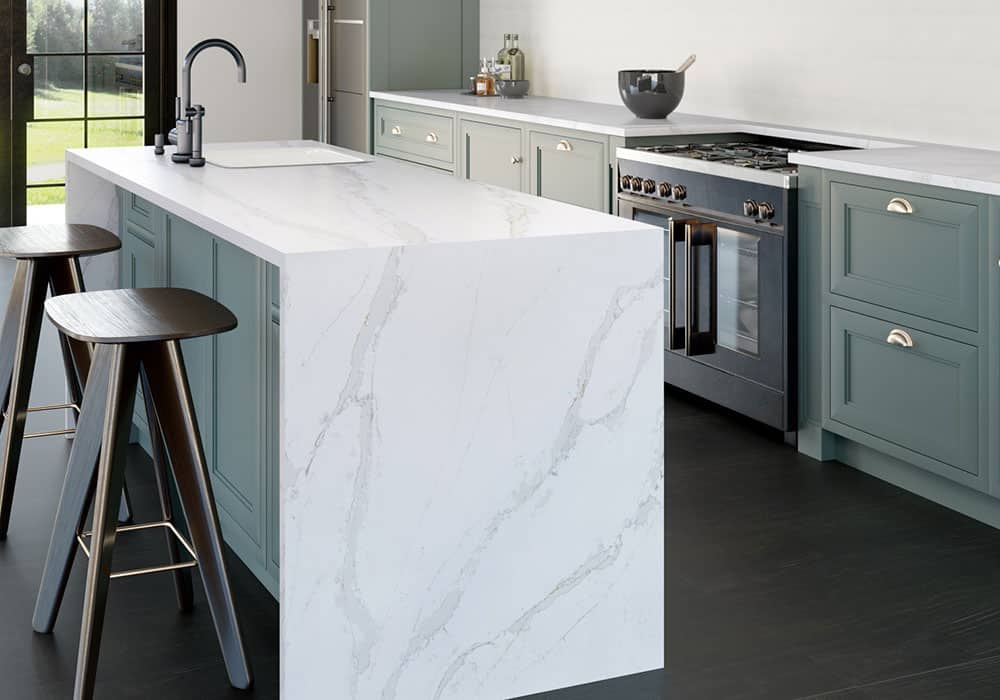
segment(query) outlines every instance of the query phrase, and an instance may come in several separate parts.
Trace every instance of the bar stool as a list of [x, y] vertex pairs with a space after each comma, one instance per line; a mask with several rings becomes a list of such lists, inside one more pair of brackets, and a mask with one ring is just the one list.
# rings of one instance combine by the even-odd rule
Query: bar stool
[[[0, 429], [8, 421], [0, 455], [0, 541], [7, 537], [23, 439], [74, 434], [74, 429], [53, 430], [25, 435], [25, 425], [28, 413], [71, 409], [78, 412], [92, 357], [91, 345], [59, 335], [71, 403], [28, 408], [33, 379], [47, 287], [52, 296], [82, 292], [84, 288], [79, 258], [118, 250], [122, 244], [115, 235], [99, 227], [73, 224], [51, 225], [0, 229], [0, 257], [17, 259], [11, 293], [0, 333]], [[126, 492], [118, 518], [127, 523], [132, 517]]]
[[[45, 302], [46, 313], [58, 329], [72, 339], [97, 345], [86, 390], [35, 612], [34, 628], [41, 633], [52, 631], [77, 543], [89, 557], [74, 699], [92, 699], [109, 582], [111, 578], [163, 571], [178, 572], [196, 565], [200, 571], [232, 687], [246, 689], [252, 685], [252, 675], [246, 656], [224, 558], [218, 516], [179, 341], [226, 332], [236, 327], [237, 319], [225, 306], [194, 291], [172, 288], [103, 291], [59, 296]], [[165, 507], [163, 521], [120, 529], [115, 521], [124, 475], [125, 455], [137, 384], [141, 380], [152, 425], [158, 426], [190, 531], [190, 542], [182, 537]], [[162, 526], [193, 557], [190, 561], [112, 574], [112, 551], [119, 531]], [[92, 497], [94, 501], [93, 525], [90, 533], [82, 530]]]

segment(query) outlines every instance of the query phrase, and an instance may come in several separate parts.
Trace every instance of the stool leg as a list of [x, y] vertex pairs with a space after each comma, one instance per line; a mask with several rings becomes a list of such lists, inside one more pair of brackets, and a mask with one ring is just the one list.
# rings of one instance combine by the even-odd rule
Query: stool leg
[[232, 687], [245, 690], [252, 685], [252, 674], [247, 660], [225, 563], [223, 545], [215, 502], [180, 347], [177, 340], [146, 345], [142, 359], [187, 521], [217, 633]]
[[[82, 399], [82, 389], [85, 385], [92, 361], [93, 349], [91, 344], [70, 338], [60, 333], [60, 340], [67, 380], [73, 400], [79, 406]], [[52, 260], [48, 261], [51, 296], [84, 292], [83, 276], [78, 257], [66, 257]], [[130, 495], [126, 484], [123, 492], [122, 503], [119, 514], [119, 522], [123, 524], [131, 523], [133, 519]]]
[[82, 530], [93, 495], [101, 445], [105, 408], [108, 402], [109, 384], [112, 354], [98, 350], [84, 393], [76, 434], [71, 451], [62, 493], [57, 510], [46, 561], [37, 598], [33, 619], [33, 627], [38, 633], [47, 634], [53, 630], [78, 547], [76, 535]]
[[15, 359], [21, 313], [26, 294], [26, 283], [27, 271], [31, 264], [28, 260], [17, 260], [15, 272], [0, 335], [0, 430], [2, 430], [5, 420], [3, 413], [7, 411]]
[[[151, 393], [145, 368], [140, 366], [140, 378], [153, 452], [152, 459], [163, 521], [174, 521], [168, 473], [168, 460]], [[174, 583], [178, 607], [183, 613], [193, 608], [193, 586], [190, 568], [173, 571]], [[174, 536], [169, 531], [165, 532], [170, 562], [175, 564], [181, 561], [178, 545]]]
[[137, 353], [127, 345], [101, 345], [98, 354], [111, 354], [108, 390], [98, 469], [91, 543], [76, 673], [74, 700], [91, 700], [93, 695], [111, 571], [112, 557], [118, 526], [117, 517], [122, 491], [129, 431], [133, 412], [138, 373]]
[[13, 369], [7, 405], [7, 428], [3, 435], [2, 455], [0, 455], [0, 540], [6, 539], [9, 525], [14, 490], [22, 445], [28, 406], [44, 309], [44, 304], [48, 279], [43, 263], [34, 260], [19, 261], [17, 265], [26, 264], [24, 301], [21, 307], [15, 347]]

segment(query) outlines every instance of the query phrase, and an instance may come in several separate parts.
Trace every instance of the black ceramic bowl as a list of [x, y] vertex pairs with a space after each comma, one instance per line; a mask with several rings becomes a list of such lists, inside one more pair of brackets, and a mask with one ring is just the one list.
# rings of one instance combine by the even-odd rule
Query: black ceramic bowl
[[619, 74], [619, 92], [624, 103], [638, 118], [649, 119], [664, 119], [677, 108], [684, 94], [685, 74], [670, 70], [621, 70]]

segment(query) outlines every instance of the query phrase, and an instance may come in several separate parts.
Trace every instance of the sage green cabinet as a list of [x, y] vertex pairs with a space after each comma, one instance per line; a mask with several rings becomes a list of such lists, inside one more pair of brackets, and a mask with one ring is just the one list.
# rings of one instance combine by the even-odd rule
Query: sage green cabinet
[[986, 465], [980, 460], [980, 391], [979, 348], [899, 324], [833, 307], [830, 312], [831, 336], [830, 373], [830, 421], [862, 431], [863, 435], [851, 434], [854, 439], [897, 455], [916, 465], [974, 488], [986, 489]]
[[448, 114], [413, 110], [378, 104], [375, 111], [375, 153], [451, 171], [455, 168], [455, 116]]
[[935, 197], [916, 194], [910, 186], [901, 185], [891, 190], [834, 181], [830, 184], [831, 218], [831, 292], [976, 331], [979, 321], [979, 263], [985, 250], [986, 230], [980, 226], [980, 206], [942, 196]]
[[529, 151], [530, 192], [535, 195], [599, 211], [608, 211], [611, 205], [610, 198], [611, 170], [609, 166], [609, 141], [591, 135], [587, 138], [575, 132], [553, 132], [531, 131], [529, 135]]
[[[122, 241], [121, 280], [125, 286], [168, 286], [194, 289], [223, 303], [238, 317], [238, 327], [231, 332], [214, 337], [185, 340], [181, 344], [224, 537], [229, 545], [277, 598], [280, 556], [278, 478], [279, 465], [278, 406], [279, 377], [278, 350], [279, 310], [277, 269], [242, 249], [221, 240], [189, 222], [158, 209], [122, 191], [121, 230]], [[143, 412], [136, 410], [135, 421], [141, 440], [148, 445], [148, 430]]]
[[522, 140], [522, 131], [517, 128], [473, 121], [462, 120], [460, 128], [461, 136], [461, 156], [462, 162], [461, 173], [464, 178], [515, 190], [522, 190], [524, 175]]

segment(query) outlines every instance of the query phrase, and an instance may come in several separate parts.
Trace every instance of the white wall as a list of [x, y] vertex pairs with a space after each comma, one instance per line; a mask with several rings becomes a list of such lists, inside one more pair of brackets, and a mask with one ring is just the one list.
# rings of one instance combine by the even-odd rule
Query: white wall
[[567, 0], [481, 0], [481, 54], [496, 53], [504, 32], [520, 32], [534, 94], [617, 103], [616, 72], [624, 68], [674, 68], [690, 53], [698, 53], [698, 62], [691, 70], [680, 111], [946, 143], [1000, 148], [1000, 2], [993, 0], [696, 0], [692, 2]]
[[207, 110], [204, 138], [206, 142], [299, 138], [302, 132], [302, 71], [301, 44], [304, 33], [301, 0], [178, 0], [178, 62], [192, 45], [205, 38], [220, 38], [230, 40], [241, 49], [247, 61], [247, 84], [237, 84], [235, 64], [227, 52], [216, 49], [206, 51], [196, 60], [193, 71], [192, 98], [195, 103], [203, 104]]

